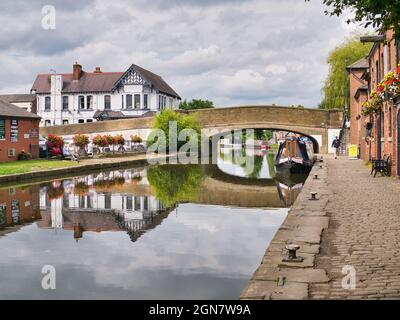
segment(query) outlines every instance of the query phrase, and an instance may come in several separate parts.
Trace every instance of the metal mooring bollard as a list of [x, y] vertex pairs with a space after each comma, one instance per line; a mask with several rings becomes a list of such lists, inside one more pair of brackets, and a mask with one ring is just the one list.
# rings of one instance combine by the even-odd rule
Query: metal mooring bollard
[[310, 192], [311, 197], [310, 200], [318, 200], [316, 197], [317, 193], [318, 192]]
[[318, 179], [318, 174], [314, 174], [314, 179]]
[[289, 244], [285, 246], [286, 251], [287, 249], [287, 255], [281, 260], [284, 262], [301, 262], [305, 259], [304, 258], [296, 255], [296, 251], [300, 248], [300, 246], [295, 244]]

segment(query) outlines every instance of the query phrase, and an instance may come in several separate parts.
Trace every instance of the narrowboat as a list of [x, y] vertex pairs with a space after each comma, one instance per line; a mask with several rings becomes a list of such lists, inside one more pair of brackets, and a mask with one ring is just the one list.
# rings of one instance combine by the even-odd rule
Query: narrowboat
[[311, 141], [306, 138], [301, 138], [294, 135], [286, 135], [285, 140], [280, 143], [278, 151], [276, 155], [275, 162], [276, 171], [284, 174], [288, 174], [309, 172], [314, 164], [314, 160], [313, 145]]

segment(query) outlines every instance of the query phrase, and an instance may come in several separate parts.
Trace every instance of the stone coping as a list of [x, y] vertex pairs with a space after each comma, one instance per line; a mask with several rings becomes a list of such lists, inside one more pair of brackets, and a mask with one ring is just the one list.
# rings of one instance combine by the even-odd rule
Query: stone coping
[[[327, 170], [326, 163], [317, 161], [311, 171], [299, 195], [283, 223], [276, 233], [265, 253], [260, 265], [253, 275], [242, 292], [240, 298], [244, 300], [261, 299], [265, 300], [286, 299], [309, 299], [309, 285], [316, 283], [328, 283], [329, 279], [324, 269], [316, 269], [315, 264], [316, 255], [319, 253], [322, 234], [323, 230], [328, 228], [329, 218], [325, 211], [330, 193], [327, 187]], [[297, 255], [303, 257], [303, 262], [284, 262], [283, 258], [287, 253], [285, 246], [290, 243], [300, 245]], [[316, 201], [310, 200], [312, 191], [318, 192]], [[314, 174], [318, 174], [318, 179], [314, 179]]]

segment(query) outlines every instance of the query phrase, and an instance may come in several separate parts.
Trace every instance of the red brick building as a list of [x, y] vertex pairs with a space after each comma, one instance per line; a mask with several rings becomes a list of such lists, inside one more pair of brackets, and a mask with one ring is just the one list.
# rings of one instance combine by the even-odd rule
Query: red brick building
[[14, 161], [17, 160], [18, 154], [23, 150], [32, 154], [33, 159], [39, 157], [39, 127], [40, 117], [35, 114], [28, 112], [21, 108], [9, 103], [0, 100], [0, 162]]
[[[361, 159], [368, 160], [382, 158], [385, 156], [390, 156], [392, 164], [392, 174], [400, 177], [400, 163], [398, 160], [400, 157], [400, 149], [398, 146], [400, 142], [400, 98], [399, 94], [385, 94], [379, 95], [380, 90], [379, 86], [390, 72], [396, 73], [398, 67], [400, 56], [400, 41], [396, 40], [392, 31], [388, 31], [377, 36], [362, 37], [361, 42], [373, 42], [373, 46], [369, 54], [365, 60], [360, 61], [348, 67], [350, 86], [350, 120], [351, 126], [350, 131], [351, 143], [359, 145]], [[384, 96], [383, 101], [379, 103], [374, 112], [369, 112], [365, 113], [369, 106], [376, 105], [374, 96]], [[369, 105], [364, 105], [367, 100]]]

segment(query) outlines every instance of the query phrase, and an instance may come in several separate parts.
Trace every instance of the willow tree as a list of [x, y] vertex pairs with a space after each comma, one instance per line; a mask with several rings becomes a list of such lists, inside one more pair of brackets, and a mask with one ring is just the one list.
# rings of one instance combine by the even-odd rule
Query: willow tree
[[330, 52], [326, 62], [329, 64], [329, 72], [322, 89], [323, 99], [320, 105], [322, 109], [344, 108], [347, 103], [348, 74], [345, 67], [367, 56], [371, 48], [371, 44], [364, 44], [360, 42], [360, 35], [358, 34], [344, 40], [345, 41]]

